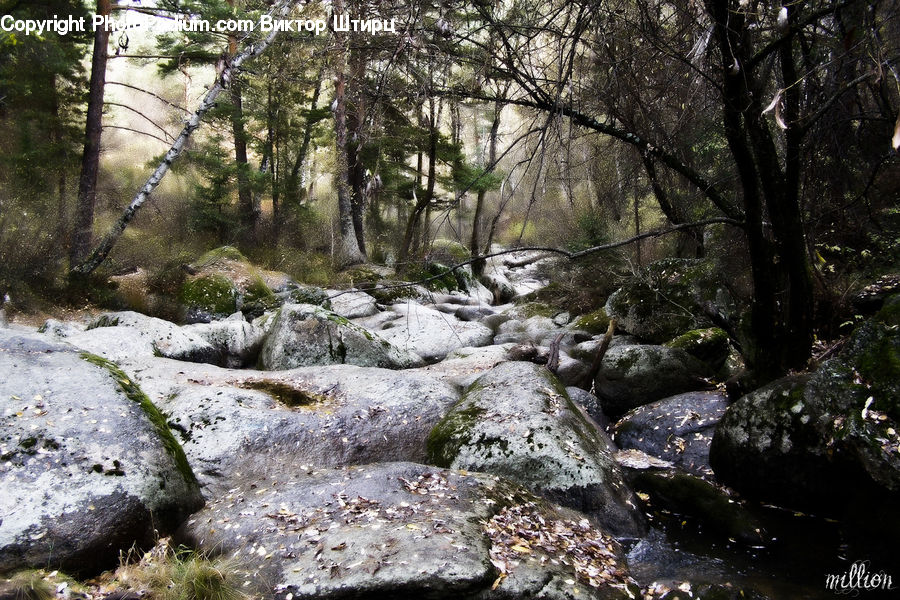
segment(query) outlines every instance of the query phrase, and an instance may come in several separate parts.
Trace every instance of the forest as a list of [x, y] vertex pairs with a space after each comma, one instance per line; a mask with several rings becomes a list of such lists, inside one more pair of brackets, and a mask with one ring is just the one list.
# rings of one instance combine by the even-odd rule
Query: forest
[[878, 594], [900, 587], [900, 569], [887, 548], [900, 529], [900, 165], [900, 1], [708, 0], [0, 0], [0, 486], [0, 598], [104, 597], [229, 598], [828, 598], [840, 593]]

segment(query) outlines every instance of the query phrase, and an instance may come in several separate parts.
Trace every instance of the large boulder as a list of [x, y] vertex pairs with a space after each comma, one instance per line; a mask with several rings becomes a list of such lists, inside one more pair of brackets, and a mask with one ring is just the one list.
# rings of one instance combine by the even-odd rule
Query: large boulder
[[524, 362], [508, 362], [497, 366], [478, 379], [431, 433], [428, 440], [429, 460], [439, 466], [492, 473], [509, 478], [555, 501], [582, 511], [594, 517], [607, 529], [617, 534], [635, 536], [643, 531], [643, 520], [635, 499], [613, 458], [609, 438], [583, 415], [571, 401], [563, 387], [544, 367]]
[[639, 594], [616, 543], [582, 517], [539, 500], [513, 484], [482, 474], [457, 472], [405, 462], [330, 469], [312, 467], [273, 478], [259, 478], [235, 488], [187, 521], [179, 538], [200, 549], [234, 557], [236, 574], [248, 582], [247, 590], [262, 598], [305, 600], [341, 600], [349, 598], [427, 598], [433, 600], [497, 600], [515, 598], [540, 598], [549, 600], [634, 598]]
[[595, 393], [600, 400], [604, 412], [611, 417], [618, 416], [633, 408], [679, 393], [709, 388], [709, 383], [704, 379], [712, 375], [709, 367], [683, 350], [651, 345], [618, 345], [610, 347], [604, 356], [600, 370], [595, 380]]
[[221, 358], [221, 362], [225, 367], [236, 368], [247, 367], [255, 364], [267, 331], [261, 326], [246, 322], [242, 313], [238, 312], [224, 320], [183, 326], [182, 330], [189, 336], [197, 336], [215, 348]]
[[138, 386], [112, 364], [96, 356], [80, 354], [72, 346], [48, 341], [45, 336], [0, 331], [0, 462], [0, 573], [21, 568], [59, 568], [82, 573], [95, 573], [116, 564], [120, 553], [134, 546], [151, 546], [157, 534], [165, 535], [180, 524], [183, 518], [204, 505], [196, 480], [181, 448], [166, 426], [165, 419]]
[[663, 343], [691, 330], [706, 328], [713, 325], [709, 315], [711, 311], [727, 319], [733, 318], [736, 313], [735, 303], [712, 262], [695, 259], [669, 258], [649, 264], [636, 276], [609, 297], [605, 306], [606, 314], [617, 319], [618, 327], [650, 343]]
[[123, 311], [100, 315], [91, 321], [85, 329], [69, 326], [64, 326], [51, 320], [42, 328], [47, 334], [87, 351], [116, 362], [133, 358], [159, 356], [182, 361], [219, 364], [223, 359], [221, 352], [196, 331], [186, 329], [168, 321], [131, 311]]
[[376, 299], [370, 295], [364, 292], [356, 290], [328, 290], [327, 293], [330, 303], [332, 311], [337, 314], [348, 319], [360, 318], [372, 316], [379, 312]]
[[261, 368], [269, 370], [281, 370], [304, 366], [335, 364], [349, 364], [399, 369], [422, 365], [421, 359], [405, 349], [397, 346], [339, 315], [320, 307], [306, 304], [286, 304], [279, 309], [260, 353], [259, 363]]
[[[139, 375], [157, 397], [207, 494], [214, 495], [242, 483], [246, 477], [263, 477], [282, 468], [302, 472], [310, 465], [323, 466], [358, 464], [394, 460], [425, 461], [426, 439], [431, 429], [460, 397], [456, 389], [421, 373], [341, 365], [310, 367], [274, 372], [228, 370], [204, 366], [187, 370], [181, 365], [158, 361], [153, 365], [140, 367]], [[170, 382], [167, 388], [158, 381]]]
[[[853, 505], [858, 511], [862, 502], [869, 515], [900, 498], [900, 353], [900, 333], [896, 317], [884, 312], [881, 317], [866, 322], [856, 330], [838, 356], [827, 361], [810, 375], [786, 377], [747, 395], [728, 408], [716, 431], [710, 451], [711, 465], [720, 479], [745, 494], [793, 507], [840, 512]], [[900, 531], [895, 511], [889, 510], [881, 525]]]
[[629, 411], [615, 425], [612, 438], [620, 448], [638, 450], [673, 463], [688, 472], [702, 476], [713, 475], [709, 463], [709, 447], [717, 424], [728, 406], [727, 396], [720, 392], [688, 392], [648, 404]]
[[399, 316], [395, 320], [385, 323], [382, 328], [376, 332], [379, 336], [399, 347], [420, 356], [429, 363], [441, 360], [449, 353], [457, 348], [486, 346], [492, 343], [493, 335], [490, 329], [479, 323], [460, 321], [454, 317], [412, 302], [392, 305], [391, 309]]

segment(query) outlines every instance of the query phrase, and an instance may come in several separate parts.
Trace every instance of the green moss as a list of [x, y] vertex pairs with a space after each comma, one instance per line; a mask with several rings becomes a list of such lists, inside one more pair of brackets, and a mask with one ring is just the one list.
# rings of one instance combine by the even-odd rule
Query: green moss
[[600, 309], [579, 317], [574, 321], [573, 326], [575, 329], [582, 330], [595, 335], [605, 333], [609, 326], [610, 319], [604, 308]]
[[233, 314], [237, 309], [237, 302], [238, 292], [233, 282], [224, 276], [218, 274], [214, 274], [193, 279], [184, 284], [179, 295], [179, 301], [187, 306], [207, 311], [214, 314]]
[[895, 327], [900, 326], [900, 294], [895, 294], [886, 299], [880, 311], [876, 314], [875, 319], [886, 325]]
[[444, 238], [435, 239], [432, 245], [432, 254], [436, 255], [442, 260], [450, 260], [457, 263], [465, 261], [471, 258], [471, 254], [469, 250], [457, 241]]
[[309, 286], [302, 286], [291, 290], [289, 295], [291, 303], [300, 303], [317, 305], [330, 310], [331, 308], [331, 301], [325, 291], [320, 288]]
[[715, 371], [721, 368], [728, 356], [729, 350], [729, 338], [727, 333], [722, 329], [714, 327], [712, 328], [691, 330], [664, 344], [666, 347], [684, 350], [689, 354], [708, 364]]
[[517, 318], [526, 319], [537, 316], [551, 318], [559, 312], [549, 305], [539, 302], [528, 302], [518, 306], [509, 312]]
[[471, 391], [472, 387], [463, 397], [430, 432], [426, 444], [427, 457], [430, 463], [443, 468], [449, 468], [458, 454], [461, 447], [468, 442], [473, 427], [482, 414], [486, 412], [483, 408], [474, 405], [463, 409], [456, 408], [466, 401], [466, 397]]
[[250, 380], [240, 384], [243, 388], [261, 391], [271, 396], [276, 400], [288, 406], [294, 407], [301, 406], [309, 406], [325, 402], [328, 398], [327, 396], [314, 394], [297, 388], [290, 384], [281, 381], [261, 380]]
[[113, 327], [118, 326], [120, 321], [118, 317], [116, 317], [109, 315], [102, 315], [87, 326], [86, 330], [90, 330], [98, 328], [107, 327]]
[[237, 249], [230, 245], [226, 245], [209, 251], [200, 257], [194, 264], [196, 268], [201, 269], [212, 265], [224, 260], [229, 260], [239, 262], [249, 262], [247, 258]]
[[165, 418], [159, 410], [143, 392], [121, 369], [111, 362], [99, 356], [85, 352], [80, 355], [82, 359], [92, 364], [107, 370], [127, 397], [140, 406], [156, 430], [164, 447], [174, 461], [178, 469], [187, 483], [197, 485], [197, 480], [189, 464], [182, 448], [169, 429]]

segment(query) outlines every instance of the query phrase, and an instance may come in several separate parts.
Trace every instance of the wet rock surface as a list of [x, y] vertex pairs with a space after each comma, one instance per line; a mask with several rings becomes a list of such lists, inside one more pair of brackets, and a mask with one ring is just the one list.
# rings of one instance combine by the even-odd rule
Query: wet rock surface
[[729, 404], [726, 394], [719, 392], [689, 392], [651, 403], [629, 411], [615, 425], [612, 436], [617, 445], [624, 449], [635, 449], [671, 462], [688, 472], [708, 477], [713, 475], [709, 462], [709, 449], [716, 426]]

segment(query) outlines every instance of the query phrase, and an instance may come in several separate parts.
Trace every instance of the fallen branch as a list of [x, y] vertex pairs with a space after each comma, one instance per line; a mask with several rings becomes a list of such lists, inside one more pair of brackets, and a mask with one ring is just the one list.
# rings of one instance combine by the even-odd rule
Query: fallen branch
[[602, 362], [604, 357], [607, 352], [613, 337], [616, 325], [616, 319], [610, 319], [608, 328], [597, 350], [596, 354], [589, 370], [584, 376], [580, 383], [579, 387], [586, 390], [590, 390], [596, 378], [599, 374], [602, 367]]
[[[613, 249], [628, 245], [644, 239], [657, 237], [692, 228], [701, 227], [713, 224], [727, 224], [739, 227], [743, 227], [743, 222], [726, 217], [716, 217], [695, 222], [679, 224], [665, 229], [650, 231], [622, 240], [592, 247], [581, 251], [573, 252], [554, 247], [534, 246], [519, 247], [495, 252], [483, 255], [454, 264], [438, 274], [412, 282], [407, 282], [383, 286], [377, 286], [373, 289], [382, 290], [398, 289], [411, 287], [437, 280], [461, 268], [476, 262], [495, 257], [518, 252], [533, 251], [545, 252], [551, 254], [560, 255], [571, 260], [578, 259], [599, 252]], [[334, 295], [337, 296], [350, 292], [353, 290], [346, 290]]]

